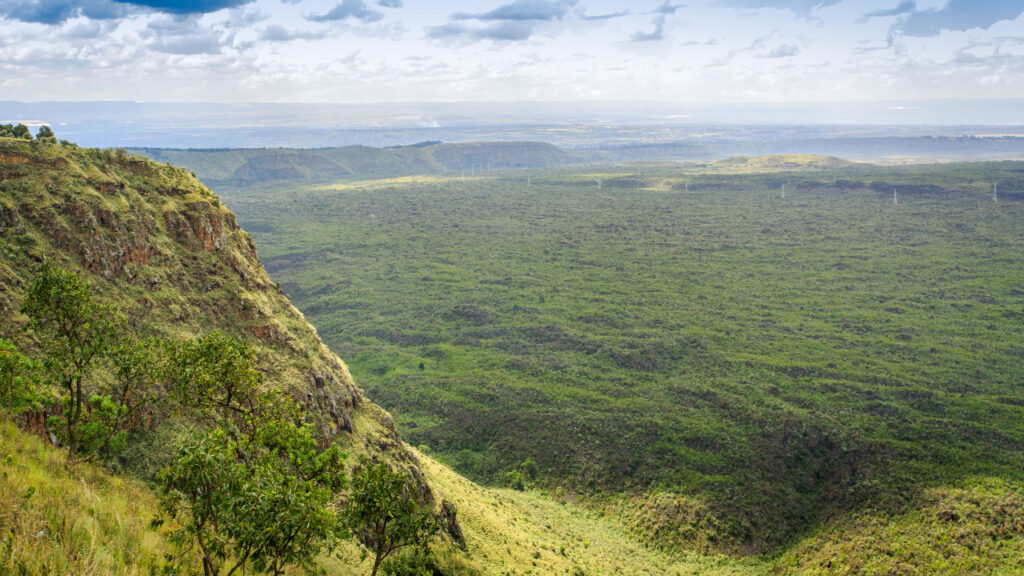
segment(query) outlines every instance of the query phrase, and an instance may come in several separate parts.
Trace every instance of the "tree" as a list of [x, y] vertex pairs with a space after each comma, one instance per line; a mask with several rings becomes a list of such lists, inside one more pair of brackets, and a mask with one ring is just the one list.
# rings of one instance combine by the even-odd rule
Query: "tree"
[[28, 127], [23, 124], [19, 123], [13, 127], [12, 132], [13, 137], [22, 139], [31, 140], [33, 139], [32, 135]]
[[181, 544], [195, 543], [200, 550], [204, 574], [208, 576], [231, 575], [251, 564], [256, 571], [281, 575], [287, 566], [294, 565], [311, 568], [313, 559], [323, 550], [332, 548], [337, 537], [344, 534], [336, 513], [337, 496], [347, 483], [343, 462], [346, 455], [335, 445], [319, 452], [308, 427], [301, 423], [301, 411], [293, 403], [275, 395], [261, 402], [242, 428], [233, 433], [219, 426], [198, 437], [184, 441], [176, 459], [157, 476], [161, 486], [161, 507], [183, 525], [172, 537]]
[[280, 574], [288, 566], [310, 567], [314, 556], [332, 547], [342, 532], [335, 507], [347, 482], [343, 452], [335, 444], [320, 452], [300, 407], [281, 393], [262, 391], [262, 373], [257, 370], [255, 350], [243, 343], [218, 331], [194, 339], [166, 345], [162, 376], [173, 399], [208, 428], [198, 437], [185, 440], [173, 462], [159, 473], [162, 509], [183, 525], [174, 538], [181, 544], [196, 544], [201, 554], [204, 575], [231, 575], [251, 565], [256, 571]]
[[20, 409], [33, 392], [32, 381], [39, 367], [37, 363], [20, 353], [11, 341], [0, 338], [0, 405], [15, 410]]
[[89, 397], [89, 419], [82, 424], [79, 439], [79, 453], [87, 459], [108, 449], [118, 452], [125, 448], [129, 430], [141, 424], [144, 418], [152, 419], [154, 411], [166, 400], [157, 381], [161, 353], [165, 346], [163, 342], [155, 339], [139, 340], [128, 334], [109, 351], [107, 357], [111, 364], [113, 376], [99, 384], [100, 392]]
[[164, 378], [172, 395], [179, 404], [195, 410], [210, 422], [234, 420], [238, 424], [255, 409], [257, 400], [257, 391], [262, 381], [262, 374], [256, 369], [256, 356], [252, 348], [229, 336], [216, 331], [194, 339], [169, 344], [167, 348], [167, 359]]
[[51, 128], [47, 124], [40, 127], [36, 136], [36, 140], [42, 143], [55, 144], [57, 143], [57, 139]]
[[411, 484], [407, 476], [382, 462], [372, 463], [364, 459], [351, 480], [352, 488], [343, 511], [344, 523], [374, 556], [371, 576], [375, 576], [383, 560], [396, 551], [408, 546], [425, 546], [439, 529], [439, 524], [429, 508], [420, 505], [415, 501]]
[[62, 269], [45, 260], [39, 272], [29, 287], [21, 311], [30, 317], [28, 327], [39, 334], [39, 347], [45, 358], [43, 362], [48, 379], [66, 394], [62, 399], [64, 406], [62, 415], [57, 419], [58, 433], [68, 449], [69, 460], [73, 459], [80, 449], [84, 423], [87, 418], [86, 407], [90, 399], [86, 389], [86, 380], [95, 363], [110, 350], [122, 329], [122, 323], [111, 306], [96, 302], [89, 283], [71, 271]]

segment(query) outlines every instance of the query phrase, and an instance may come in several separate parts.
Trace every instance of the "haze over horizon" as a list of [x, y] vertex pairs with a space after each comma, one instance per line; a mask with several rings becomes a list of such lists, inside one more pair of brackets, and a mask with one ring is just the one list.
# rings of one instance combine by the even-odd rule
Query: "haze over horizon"
[[889, 102], [910, 107], [917, 101], [1024, 98], [1024, 5], [1014, 0], [716, 0], [623, 2], [612, 0], [447, 0], [429, 3], [419, 0], [91, 0], [0, 0], [0, 71], [0, 101], [62, 101], [372, 103], [482, 101], [527, 102], [562, 101], [638, 101], [705, 103]]

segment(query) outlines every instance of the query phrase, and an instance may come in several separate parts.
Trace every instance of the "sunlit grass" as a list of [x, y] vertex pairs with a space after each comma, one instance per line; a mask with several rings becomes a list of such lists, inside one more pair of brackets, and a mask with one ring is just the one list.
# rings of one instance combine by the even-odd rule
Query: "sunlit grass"
[[[310, 187], [311, 190], [331, 190], [335, 191], [350, 190], [372, 190], [396, 186], [406, 186], [416, 184], [424, 184], [444, 181], [453, 176], [460, 176], [457, 174], [447, 176], [441, 175], [415, 175], [374, 179], [344, 180]], [[470, 178], [467, 171], [466, 179]], [[472, 178], [477, 179], [482, 178], [478, 176]]]
[[617, 522], [571, 503], [562, 503], [538, 491], [485, 488], [471, 482], [429, 457], [419, 454], [423, 469], [439, 496], [455, 503], [471, 557], [490, 574], [547, 575], [563, 574], [682, 575], [752, 575], [765, 573], [767, 565], [755, 559], [742, 559], [694, 554], [668, 554], [644, 547]]
[[150, 490], [140, 482], [113, 476], [92, 465], [82, 464], [67, 469], [63, 452], [19, 430], [11, 422], [3, 421], [0, 425], [0, 568], [0, 574], [72, 574], [78, 576], [94, 576], [148, 574], [166, 564], [166, 555], [175, 553], [158, 532], [147, 527], [157, 510], [156, 499]]
[[1008, 576], [1024, 573], [1024, 497], [1020, 485], [996, 479], [976, 478], [965, 481], [961, 487], [930, 489], [923, 493], [915, 508], [903, 514], [891, 515], [873, 512], [837, 518], [798, 544], [778, 561], [777, 571], [800, 576], [821, 576], [835, 574], [925, 574], [932, 576], [949, 576], [969, 574]]

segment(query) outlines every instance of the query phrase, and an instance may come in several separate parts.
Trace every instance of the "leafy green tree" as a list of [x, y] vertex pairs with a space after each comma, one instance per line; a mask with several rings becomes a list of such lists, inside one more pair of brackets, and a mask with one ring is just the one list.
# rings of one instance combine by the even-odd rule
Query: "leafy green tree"
[[96, 362], [110, 351], [122, 329], [122, 323], [112, 307], [95, 301], [90, 284], [76, 274], [45, 261], [27, 292], [21, 311], [30, 317], [28, 327], [39, 335], [39, 348], [45, 359], [43, 363], [48, 379], [64, 393], [62, 415], [57, 420], [58, 433], [68, 449], [69, 460], [74, 459], [79, 451], [84, 430], [82, 425], [88, 420], [87, 408], [90, 398], [86, 385], [87, 379]]
[[[180, 521], [182, 527], [171, 534], [171, 539], [181, 545], [196, 543], [201, 553], [204, 575], [217, 576], [224, 559], [234, 556], [239, 558], [227, 574], [232, 574], [247, 561], [249, 553], [245, 550], [234, 550], [230, 545], [233, 526], [231, 513], [240, 507], [238, 501], [243, 476], [241, 464], [237, 461], [231, 440], [221, 428], [183, 443], [177, 457], [171, 465], [160, 472], [158, 479], [162, 490], [160, 500], [161, 508]], [[219, 531], [222, 526], [227, 530], [226, 534]]]
[[13, 127], [14, 128], [13, 124], [0, 124], [0, 137], [14, 137]]
[[217, 427], [198, 437], [184, 442], [176, 459], [157, 476], [161, 486], [161, 507], [183, 526], [173, 537], [181, 544], [196, 544], [201, 554], [204, 574], [208, 576], [230, 575], [251, 565], [256, 571], [279, 575], [289, 566], [312, 568], [312, 561], [320, 552], [332, 548], [344, 531], [337, 518], [336, 503], [347, 482], [343, 463], [345, 455], [335, 444], [320, 452], [309, 428], [301, 423], [301, 411], [291, 402], [272, 396], [259, 404], [242, 428], [232, 433], [222, 427]]
[[129, 429], [146, 424], [145, 420], [152, 420], [155, 411], [163, 404], [165, 399], [157, 379], [163, 342], [154, 339], [142, 340], [129, 336], [124, 338], [108, 352], [108, 358], [111, 362], [112, 377], [99, 384], [100, 392], [89, 397], [89, 419], [82, 424], [79, 442], [79, 454], [89, 458], [106, 450], [120, 452], [125, 448]]
[[12, 342], [0, 337], [0, 405], [15, 410], [20, 409], [31, 396], [33, 391], [32, 383], [37, 374], [39, 367], [38, 363], [21, 354]]
[[504, 477], [504, 485], [518, 491], [523, 491], [526, 487], [522, 474], [517, 469], [506, 473]]
[[352, 479], [352, 488], [343, 510], [343, 516], [345, 524], [374, 557], [371, 576], [376, 576], [382, 561], [396, 551], [409, 546], [425, 547], [439, 529], [439, 524], [428, 507], [419, 505], [415, 499], [410, 479], [402, 472], [394, 470], [384, 462], [372, 463], [364, 459]]
[[36, 136], [36, 140], [42, 143], [55, 144], [57, 143], [57, 139], [51, 128], [47, 125], [42, 125], [39, 129]]
[[23, 124], [19, 123], [13, 127], [12, 132], [13, 137], [22, 139], [31, 140], [33, 139], [32, 135], [28, 127]]
[[537, 478], [538, 470], [536, 463], [531, 457], [527, 457], [520, 465], [519, 470], [522, 476], [525, 481], [532, 481]]
[[262, 374], [256, 369], [256, 356], [252, 348], [237, 340], [220, 332], [214, 332], [191, 340], [169, 344], [163, 377], [167, 384], [170, 393], [179, 404], [195, 410], [211, 422], [234, 421], [237, 425], [253, 412], [256, 406], [258, 389], [262, 381]]

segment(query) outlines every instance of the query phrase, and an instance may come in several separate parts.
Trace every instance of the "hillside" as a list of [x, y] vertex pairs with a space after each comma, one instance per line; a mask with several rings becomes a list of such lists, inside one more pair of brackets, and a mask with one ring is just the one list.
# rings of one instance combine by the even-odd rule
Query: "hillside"
[[[1018, 495], [1024, 452], [1021, 405], [1021, 289], [1021, 163], [964, 164], [891, 168], [796, 156], [719, 162], [707, 165], [607, 166], [471, 179], [429, 177], [339, 182], [332, 185], [224, 195], [259, 242], [269, 270], [350, 364], [363, 387], [393, 413], [406, 438], [480, 483], [513, 486], [521, 479], [615, 515], [650, 542], [667, 549], [716, 551], [734, 554], [780, 553], [837, 521], [840, 535], [859, 517], [927, 518], [934, 494], [961, 494], [989, 478]], [[1000, 181], [1000, 202], [991, 201], [991, 179]], [[931, 523], [921, 533], [938, 538]]]
[[[186, 339], [220, 331], [252, 347], [266, 391], [282, 391], [304, 407], [304, 419], [320, 443], [339, 443], [351, 457], [368, 454], [383, 458], [412, 473], [425, 500], [433, 498], [413, 455], [405, 448], [388, 414], [365, 399], [342, 361], [326, 348], [313, 328], [266, 275], [251, 237], [236, 225], [235, 217], [211, 191], [182, 169], [160, 164], [117, 150], [83, 149], [0, 138], [0, 310], [0, 336], [14, 341], [20, 349], [33, 356], [39, 344], [25, 328], [29, 318], [20, 312], [23, 295], [44, 259], [89, 279], [98, 300], [112, 305], [139, 338]], [[173, 458], [178, 440], [194, 426], [183, 413], [172, 412], [169, 417], [129, 430], [127, 448], [104, 464], [119, 473], [149, 481]], [[20, 423], [39, 435], [49, 413], [31, 415]], [[68, 480], [41, 475], [41, 483], [60, 485]], [[20, 513], [15, 509], [3, 522], [17, 524]], [[116, 509], [130, 508], [130, 503], [111, 502]], [[148, 517], [129, 521], [145, 525]]]
[[376, 178], [420, 174], [468, 173], [509, 168], [539, 168], [567, 163], [571, 159], [566, 152], [552, 145], [536, 142], [495, 142], [446, 144], [438, 142], [424, 142], [416, 145], [381, 148], [354, 146], [308, 150], [284, 149], [180, 150], [170, 149], [139, 149], [135, 151], [159, 162], [169, 162], [193, 170], [207, 184], [214, 187], [263, 185], [282, 181], [307, 183], [326, 182], [347, 178]]
[[18, 314], [21, 294], [43, 257], [96, 278], [95, 286], [101, 297], [113, 302], [147, 334], [180, 336], [199, 334], [216, 327], [259, 348], [263, 371], [300, 399], [319, 420], [322, 434], [353, 433], [354, 412], [363, 409], [382, 421], [386, 415], [365, 401], [344, 363], [326, 348], [313, 328], [291, 304], [265, 272], [251, 238], [237, 224], [234, 216], [211, 191], [182, 169], [155, 163], [120, 151], [44, 146], [4, 139], [0, 143], [0, 226], [4, 240], [4, 257], [0, 262], [0, 305], [6, 312], [0, 324], [3, 333], [19, 339], [26, 318]]

